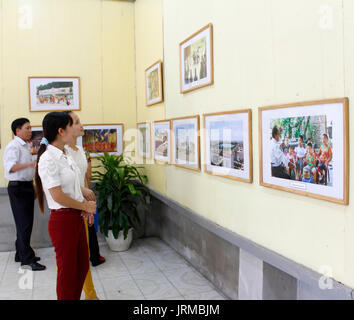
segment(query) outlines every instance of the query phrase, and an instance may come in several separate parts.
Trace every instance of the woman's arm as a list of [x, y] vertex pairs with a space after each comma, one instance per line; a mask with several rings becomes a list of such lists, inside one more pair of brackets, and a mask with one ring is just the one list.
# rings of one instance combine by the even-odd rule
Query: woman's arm
[[80, 202], [70, 197], [63, 192], [61, 186], [57, 186], [57, 187], [50, 188], [49, 191], [54, 201], [66, 207], [81, 210], [90, 213], [95, 213], [96, 211], [96, 202], [94, 201], [88, 201]]

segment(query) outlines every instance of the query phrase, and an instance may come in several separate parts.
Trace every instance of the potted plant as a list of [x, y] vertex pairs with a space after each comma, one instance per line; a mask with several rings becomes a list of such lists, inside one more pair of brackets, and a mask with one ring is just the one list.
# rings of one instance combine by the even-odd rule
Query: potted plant
[[150, 197], [149, 191], [145, 184], [148, 180], [146, 175], [141, 174], [138, 170], [144, 167], [137, 167], [130, 164], [123, 158], [123, 155], [117, 156], [104, 153], [104, 155], [97, 158], [101, 165], [92, 167], [104, 169], [101, 171], [93, 170], [92, 180], [96, 183], [95, 187], [98, 197], [97, 207], [98, 213], [98, 223], [100, 230], [105, 236], [110, 249], [114, 251], [124, 251], [129, 248], [133, 238], [132, 233], [133, 227], [141, 222], [140, 221], [137, 209], [140, 203], [146, 208]]

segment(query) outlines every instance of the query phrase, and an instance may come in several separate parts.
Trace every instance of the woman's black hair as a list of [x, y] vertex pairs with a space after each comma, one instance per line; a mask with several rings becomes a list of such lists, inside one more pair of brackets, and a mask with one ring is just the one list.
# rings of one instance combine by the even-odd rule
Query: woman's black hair
[[[56, 140], [58, 133], [59, 128], [66, 129], [67, 126], [72, 126], [73, 121], [70, 115], [66, 112], [49, 112], [44, 118], [42, 122], [43, 131], [43, 135], [48, 141], [49, 144]], [[35, 176], [36, 192], [41, 212], [44, 213], [44, 205], [43, 201], [44, 197], [42, 183], [40, 177], [38, 173], [38, 165], [41, 155], [45, 152], [47, 148], [47, 144], [41, 144], [37, 156], [37, 163], [36, 167]]]

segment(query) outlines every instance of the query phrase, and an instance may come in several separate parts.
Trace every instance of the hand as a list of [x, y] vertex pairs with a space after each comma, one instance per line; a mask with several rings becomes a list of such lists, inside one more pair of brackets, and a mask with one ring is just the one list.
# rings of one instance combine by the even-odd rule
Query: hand
[[93, 191], [85, 187], [83, 187], [82, 190], [83, 195], [86, 200], [91, 201], [96, 201], [96, 199], [95, 195]]
[[34, 162], [29, 163], [29, 167], [36, 168], [37, 161], [36, 163], [36, 161], [32, 161]]
[[84, 212], [82, 212], [81, 215], [84, 219], [86, 219], [87, 222], [89, 227], [91, 227], [92, 226], [94, 222], [94, 218], [92, 213]]
[[94, 201], [84, 201], [84, 209], [83, 211], [87, 213], [95, 214], [96, 212], [96, 202]]

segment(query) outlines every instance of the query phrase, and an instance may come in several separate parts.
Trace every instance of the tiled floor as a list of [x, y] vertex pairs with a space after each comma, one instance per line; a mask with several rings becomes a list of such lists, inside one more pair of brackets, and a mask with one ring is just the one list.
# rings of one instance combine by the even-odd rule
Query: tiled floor
[[[158, 238], [144, 238], [134, 240], [130, 249], [125, 252], [111, 252], [104, 240], [100, 242], [100, 254], [106, 258], [106, 262], [99, 266], [91, 268], [92, 276], [96, 291], [100, 299], [119, 300], [132, 300], [141, 299], [164, 300], [168, 299], [179, 300], [222, 300], [226, 299], [209, 281], [200, 274], [185, 260], [177, 253]], [[0, 252], [0, 299], [19, 299], [23, 300], [56, 299], [56, 271], [55, 254], [53, 248], [36, 249], [36, 255], [41, 257], [41, 263], [47, 266], [46, 271], [33, 272], [25, 269], [21, 274], [19, 270], [20, 264], [14, 262], [14, 252]], [[84, 292], [81, 298], [84, 299]]]

